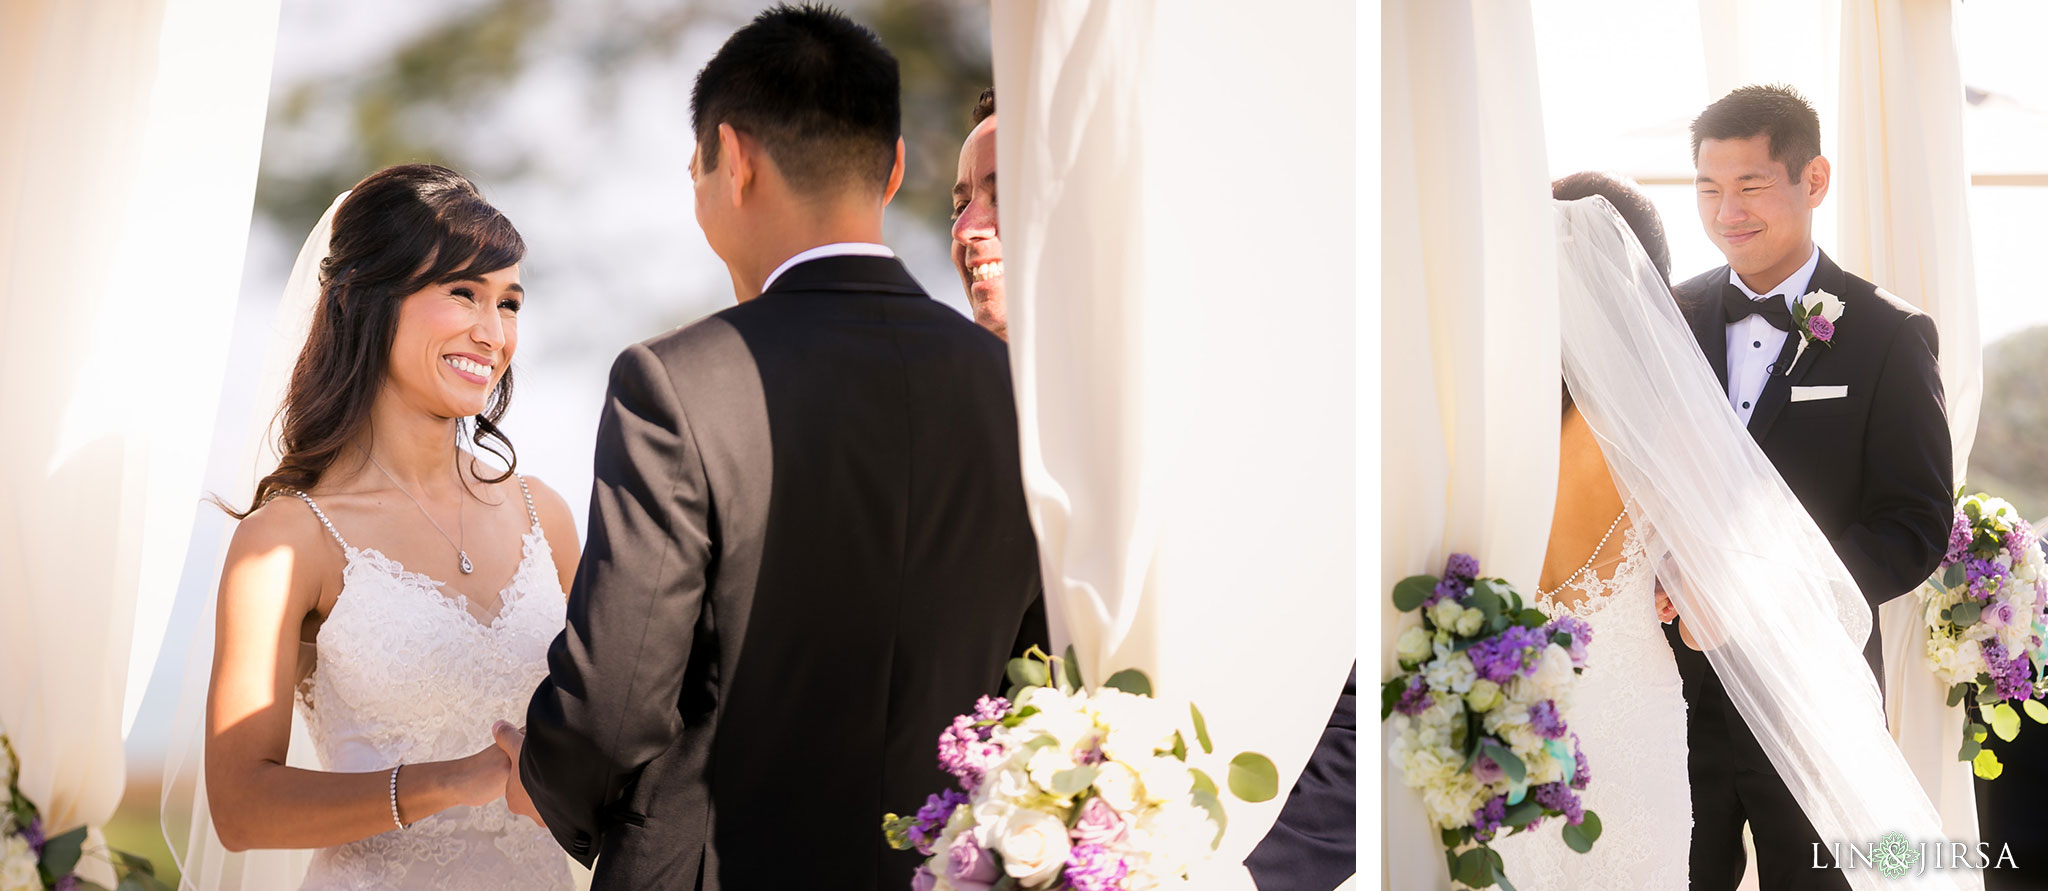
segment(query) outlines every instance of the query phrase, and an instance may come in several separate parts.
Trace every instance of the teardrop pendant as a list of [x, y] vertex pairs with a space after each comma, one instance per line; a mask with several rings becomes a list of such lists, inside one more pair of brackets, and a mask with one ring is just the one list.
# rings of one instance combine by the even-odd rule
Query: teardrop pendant
[[460, 563], [460, 571], [465, 575], [473, 573], [474, 569], [472, 562], [465, 551], [459, 551]]

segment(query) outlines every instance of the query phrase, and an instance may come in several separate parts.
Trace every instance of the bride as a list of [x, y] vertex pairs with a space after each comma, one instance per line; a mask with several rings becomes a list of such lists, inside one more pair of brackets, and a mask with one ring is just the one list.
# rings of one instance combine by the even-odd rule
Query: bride
[[[1556, 203], [1561, 354], [1568, 401], [1561, 432], [1560, 490], [1537, 602], [1552, 616], [1576, 615], [1593, 629], [1587, 670], [1564, 715], [1595, 777], [1581, 805], [1602, 817], [1602, 834], [1588, 854], [1570, 852], [1550, 826], [1493, 841], [1520, 889], [1627, 889], [1684, 887], [1692, 815], [1686, 768], [1684, 705], [1674, 659], [1658, 622], [1676, 613], [1686, 643], [1702, 649], [1820, 837], [1863, 848], [1897, 829], [1913, 843], [1940, 841], [1941, 822], [1886, 731], [1878, 690], [1860, 653], [1870, 630], [1869, 609], [1834, 551], [1729, 409], [1660, 274], [1610, 203], [1598, 196]], [[1893, 881], [1873, 867], [1815, 879], [1877, 889]], [[1929, 871], [1921, 881], [1932, 887], [1982, 887], [1974, 873]]]
[[[219, 843], [230, 850], [315, 848], [302, 888], [568, 888], [567, 860], [543, 827], [511, 815], [502, 798], [512, 766], [490, 736], [494, 719], [518, 719], [545, 669], [545, 649], [563, 625], [565, 594], [577, 563], [577, 541], [567, 504], [538, 480], [513, 474], [510, 443], [496, 426], [509, 402], [523, 293], [518, 274], [525, 245], [511, 223], [458, 174], [433, 165], [387, 167], [367, 177], [330, 210], [332, 237], [309, 239], [308, 251], [323, 251], [312, 323], [281, 407], [283, 460], [259, 482], [251, 505], [233, 534], [218, 593], [216, 639], [205, 717], [204, 790]], [[286, 766], [294, 706], [310, 732], [321, 770]], [[464, 450], [460, 441], [471, 423], [473, 445], [496, 453], [509, 468], [500, 473]], [[202, 886], [254, 881], [244, 876], [189, 876]]]

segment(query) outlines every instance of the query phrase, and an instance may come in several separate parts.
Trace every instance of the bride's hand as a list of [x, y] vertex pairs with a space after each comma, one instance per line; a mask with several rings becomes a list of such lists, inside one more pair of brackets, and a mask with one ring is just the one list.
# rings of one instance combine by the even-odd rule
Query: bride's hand
[[523, 745], [524, 731], [502, 720], [494, 723], [493, 730], [496, 745], [510, 760], [512, 767], [506, 779], [502, 790], [506, 798], [508, 807], [513, 813], [525, 816], [544, 828], [546, 824], [524, 788], [517, 764]]
[[1655, 588], [1655, 600], [1657, 616], [1660, 623], [1667, 624], [1678, 617], [1677, 611], [1660, 583]]
[[446, 782], [456, 805], [483, 806], [497, 800], [504, 795], [507, 780], [512, 771], [512, 763], [504, 751], [495, 742], [469, 756], [444, 763], [448, 766]]

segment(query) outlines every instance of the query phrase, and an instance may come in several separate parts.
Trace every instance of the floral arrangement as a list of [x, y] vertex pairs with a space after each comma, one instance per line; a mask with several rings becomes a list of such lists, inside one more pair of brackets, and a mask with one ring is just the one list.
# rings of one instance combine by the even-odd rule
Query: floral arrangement
[[1590, 766], [1563, 717], [1578, 675], [1584, 671], [1592, 629], [1583, 619], [1570, 615], [1550, 622], [1542, 611], [1527, 607], [1512, 586], [1499, 578], [1480, 578], [1477, 560], [1462, 553], [1449, 558], [1443, 577], [1413, 576], [1395, 585], [1392, 600], [1401, 612], [1420, 611], [1421, 623], [1402, 632], [1395, 647], [1401, 670], [1382, 687], [1382, 721], [1393, 720], [1397, 732], [1388, 752], [1409, 786], [1420, 792], [1432, 824], [1440, 830], [1451, 878], [1471, 888], [1501, 887], [1513, 891], [1501, 857], [1489, 844], [1495, 838], [1536, 829], [1547, 817], [1564, 816], [1563, 839], [1574, 851], [1587, 852], [1602, 832], [1598, 814], [1583, 808], [1578, 794], [1591, 782]]
[[1824, 290], [1816, 290], [1794, 302], [1793, 311], [1794, 330], [1798, 333], [1800, 340], [1787, 370], [1796, 365], [1799, 359], [1810, 344], [1817, 343], [1830, 347], [1835, 334], [1835, 327], [1844, 313], [1845, 306], [1842, 299]]
[[[74, 872], [83, 855], [88, 830], [82, 826], [53, 837], [46, 837], [37, 807], [18, 789], [19, 760], [9, 738], [0, 732], [0, 753], [6, 757], [8, 805], [0, 814], [0, 891], [109, 891], [104, 886], [78, 877]], [[118, 891], [168, 891], [168, 887], [155, 878], [153, 865], [146, 859], [110, 849]]]
[[[927, 856], [911, 880], [914, 891], [989, 891], [993, 889], [1069, 889], [1073, 891], [1138, 891], [1181, 883], [1220, 843], [1226, 819], [1216, 782], [1195, 764], [1190, 742], [1207, 755], [1214, 751], [1201, 712], [1191, 704], [1184, 715], [1152, 696], [1149, 680], [1135, 669], [1119, 672], [1097, 689], [1084, 686], [1070, 649], [1063, 659], [1034, 650], [1009, 664], [1008, 677], [1014, 685], [1006, 698], [982, 697], [970, 713], [958, 716], [938, 739], [938, 765], [958, 779], [958, 788], [936, 793], [914, 816], [887, 815], [882, 827], [891, 846]], [[1244, 752], [1228, 762], [1227, 789], [1248, 803], [1268, 800], [1277, 793], [1277, 771], [1266, 756]]]
[[1937, 678], [1949, 686], [1948, 704], [1953, 708], [1969, 700], [1975, 709], [1964, 708], [1966, 729], [1958, 759], [1972, 762], [1975, 775], [1992, 780], [2002, 774], [2003, 766], [1987, 744], [1992, 732], [2005, 742], [2015, 739], [2021, 727], [2020, 710], [2039, 723], [2048, 723], [2048, 651], [2043, 645], [2048, 632], [2043, 616], [2044, 601], [2048, 601], [2048, 563], [2034, 531], [2009, 502], [1983, 494], [1958, 498], [1947, 554], [1934, 576], [1916, 590], [1929, 631], [1924, 657]]

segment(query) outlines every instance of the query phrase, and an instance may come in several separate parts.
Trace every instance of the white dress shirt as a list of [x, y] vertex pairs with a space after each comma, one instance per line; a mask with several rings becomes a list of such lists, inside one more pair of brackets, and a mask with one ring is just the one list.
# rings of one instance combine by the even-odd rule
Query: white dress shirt
[[789, 258], [779, 265], [763, 283], [762, 288], [764, 292], [786, 271], [803, 262], [833, 256], [866, 256], [892, 258], [896, 256], [890, 248], [881, 244], [858, 242], [842, 242], [823, 245], [805, 250]]
[[[1749, 423], [1756, 404], [1771, 374], [1775, 372], [1777, 360], [1789, 334], [1774, 327], [1760, 315], [1752, 315], [1726, 326], [1727, 385], [1730, 403], [1745, 425]], [[1817, 267], [1819, 252], [1816, 245], [1805, 264], [1777, 286], [1764, 292], [1751, 290], [1731, 268], [1729, 280], [1753, 301], [1771, 298], [1782, 299], [1790, 310], [1798, 298], [1805, 295]]]

